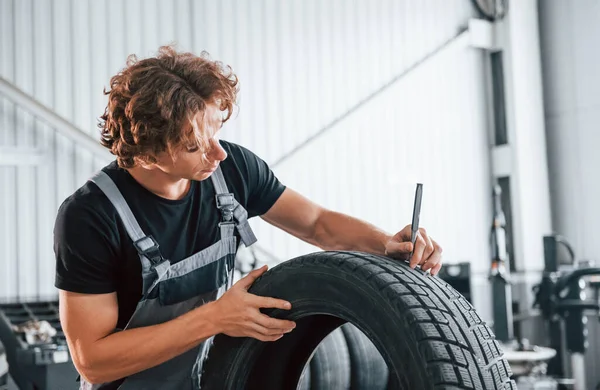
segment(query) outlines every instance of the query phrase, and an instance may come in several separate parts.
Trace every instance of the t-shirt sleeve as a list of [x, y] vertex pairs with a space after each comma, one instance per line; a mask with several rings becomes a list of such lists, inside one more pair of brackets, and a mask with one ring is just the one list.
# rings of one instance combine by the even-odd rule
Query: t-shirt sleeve
[[110, 223], [91, 207], [70, 199], [61, 205], [56, 218], [54, 229], [54, 249], [56, 260], [55, 288], [80, 293], [97, 294], [108, 293], [116, 291], [116, 283], [114, 266], [116, 253], [115, 239], [116, 233], [112, 232]]
[[250, 217], [259, 216], [265, 214], [274, 204], [285, 190], [286, 186], [282, 184], [275, 174], [265, 161], [251, 151], [238, 145], [234, 145], [231, 150], [233, 153], [237, 154], [236, 159], [241, 161], [241, 167], [244, 171], [244, 178], [247, 188], [247, 200], [246, 208]]

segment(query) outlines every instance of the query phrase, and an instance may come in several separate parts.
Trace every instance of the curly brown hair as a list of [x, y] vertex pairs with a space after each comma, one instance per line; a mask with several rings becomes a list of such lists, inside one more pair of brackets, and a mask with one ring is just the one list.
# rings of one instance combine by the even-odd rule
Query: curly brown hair
[[194, 143], [203, 149], [208, 143], [194, 123], [198, 116], [203, 117], [207, 104], [216, 103], [224, 114], [223, 123], [231, 117], [238, 90], [238, 80], [230, 66], [224, 66], [221, 62], [211, 60], [205, 51], [199, 56], [186, 52], [178, 52], [171, 46], [161, 46], [156, 57], [139, 60], [135, 55], [130, 55], [127, 60], [127, 67], [110, 79], [110, 90], [104, 90], [104, 94], [108, 96], [108, 103], [104, 113], [100, 118], [98, 126], [101, 130], [101, 142], [115, 156], [120, 167], [131, 168], [136, 165], [136, 159], [151, 163], [156, 162], [156, 155], [166, 151], [173, 156], [173, 151], [187, 144]]

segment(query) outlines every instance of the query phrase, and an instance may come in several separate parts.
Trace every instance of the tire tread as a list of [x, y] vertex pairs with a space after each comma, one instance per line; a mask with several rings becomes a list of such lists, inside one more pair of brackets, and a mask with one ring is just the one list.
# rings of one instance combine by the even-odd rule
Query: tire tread
[[[497, 390], [516, 389], [516, 383], [509, 378], [512, 374], [510, 368], [492, 331], [476, 312], [474, 308], [464, 297], [448, 284], [439, 278], [430, 276], [419, 270], [412, 270], [403, 263], [392, 261], [382, 261], [382, 257], [358, 252], [320, 252], [288, 261], [284, 267], [301, 267], [308, 263], [341, 268], [356, 275], [372, 284], [404, 315], [409, 317], [408, 321], [418, 326], [417, 335], [419, 350], [427, 361], [429, 373], [434, 380], [434, 389], [484, 389]], [[276, 267], [273, 272], [281, 271], [283, 267]]]

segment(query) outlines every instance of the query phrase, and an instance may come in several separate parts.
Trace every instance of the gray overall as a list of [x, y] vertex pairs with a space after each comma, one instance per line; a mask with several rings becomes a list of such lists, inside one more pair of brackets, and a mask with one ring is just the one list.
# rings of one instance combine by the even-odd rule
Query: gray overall
[[[208, 302], [216, 300], [231, 286], [237, 245], [234, 230], [237, 228], [243, 243], [248, 246], [254, 243], [256, 239], [248, 223], [246, 210], [234, 199], [233, 194], [229, 193], [220, 167], [210, 176], [216, 192], [216, 207], [221, 211], [222, 221], [219, 225], [221, 239], [209, 247], [185, 259], [172, 264], [161, 256], [156, 240], [143, 232], [122, 195], [112, 180], [102, 170], [91, 179], [105, 194], [116, 209], [124, 225], [138, 252], [142, 267], [143, 290], [142, 297], [125, 329], [155, 325], [171, 320]], [[198, 389], [202, 366], [212, 342], [212, 337], [200, 345], [174, 358], [159, 365], [128, 377], [117, 389], [123, 390], [159, 389], [168, 390], [179, 390]], [[112, 388], [110, 384], [89, 384], [82, 380], [80, 389], [94, 389]], [[154, 337], [162, 337], [158, 334]]]

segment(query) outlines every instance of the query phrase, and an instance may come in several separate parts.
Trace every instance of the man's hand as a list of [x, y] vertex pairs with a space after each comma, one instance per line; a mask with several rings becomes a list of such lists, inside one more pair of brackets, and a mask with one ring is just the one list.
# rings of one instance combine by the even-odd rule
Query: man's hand
[[216, 325], [220, 332], [232, 337], [251, 337], [263, 341], [275, 341], [295, 328], [295, 323], [291, 321], [275, 319], [260, 312], [260, 308], [275, 308], [288, 310], [292, 307], [289, 302], [275, 298], [258, 296], [248, 293], [248, 290], [255, 280], [267, 270], [267, 265], [253, 271], [233, 285], [221, 298], [214, 302], [213, 307], [215, 311]]
[[[410, 257], [410, 267], [414, 268], [419, 264], [423, 271], [431, 270], [431, 275], [436, 275], [442, 267], [442, 249], [440, 245], [429, 237], [425, 229], [421, 227], [417, 234], [414, 247], [411, 241], [411, 225], [407, 225], [406, 227], [392, 237], [386, 245], [385, 254], [395, 259], [408, 260]], [[413, 252], [412, 258], [409, 254]]]

